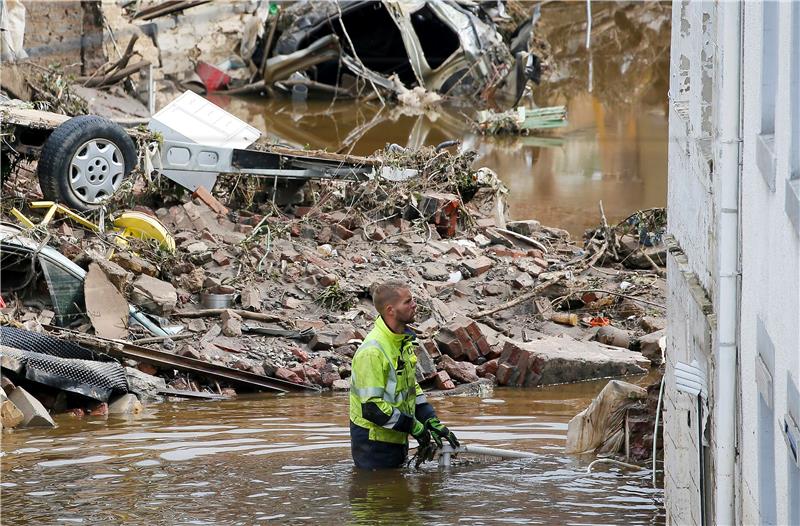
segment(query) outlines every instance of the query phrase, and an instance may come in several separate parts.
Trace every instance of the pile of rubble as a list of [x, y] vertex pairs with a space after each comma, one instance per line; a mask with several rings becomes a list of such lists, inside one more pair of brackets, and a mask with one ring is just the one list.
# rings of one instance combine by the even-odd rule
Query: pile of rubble
[[[470, 170], [470, 158], [432, 149], [411, 152], [379, 152], [387, 163], [399, 163], [419, 169], [419, 176], [400, 183], [377, 179], [361, 182], [319, 181], [306, 185], [304, 202], [282, 207], [255, 197], [269, 190], [251, 182], [249, 207], [232, 208], [242, 197], [235, 189], [246, 181], [220, 179], [217, 194], [226, 198], [224, 204], [205, 191], [170, 203], [165, 186], [135, 187], [117, 202], [137, 201], [134, 211], [159, 219], [174, 242], [174, 251], [162, 240], [128, 238], [121, 246], [111, 229], [88, 229], [65, 216], [19, 230], [3, 239], [4, 322], [50, 334], [115, 357], [127, 366], [130, 385], [139, 385], [138, 396], [233, 396], [236, 389], [347, 389], [352, 356], [377, 315], [369, 299], [372, 285], [390, 279], [407, 280], [418, 302], [418, 381], [433, 392], [483, 393], [493, 385], [534, 386], [643, 373], [663, 359], [663, 244], [651, 231], [663, 232], [664, 212], [649, 211], [612, 228], [605, 224], [589, 234], [584, 246], [574, 243], [566, 231], [540, 225], [536, 220], [506, 221], [503, 185], [487, 170]], [[14, 289], [11, 273], [25, 265], [11, 264], [12, 240], [22, 238], [44, 246], [84, 269], [82, 311], [67, 313], [55, 293], [49, 303], [31, 293], [31, 288], [47, 289], [38, 273]], [[8, 181], [17, 193], [26, 186], [18, 176]], [[131, 311], [147, 317], [151, 324], [137, 324]], [[38, 209], [23, 209], [33, 219]]]
[[[53, 104], [50, 108], [78, 113], [74, 108], [57, 107], [60, 97], [50, 97], [52, 81], [77, 80], [76, 96], [88, 103], [88, 112], [111, 117], [126, 113], [142, 117], [179, 91], [190, 89], [200, 93], [291, 95], [296, 101], [315, 96], [398, 102], [423, 107], [445, 98], [485, 107], [517, 102], [531, 80], [539, 83], [540, 61], [533, 46], [531, 15], [520, 3], [507, 14], [501, 3], [446, 0], [434, 2], [409, 2], [404, 0], [271, 2], [267, 0], [197, 1], [145, 0], [122, 2], [64, 2], [44, 4], [23, 0], [8, 4], [10, 23], [0, 50], [18, 80], [3, 80], [0, 87], [15, 98]], [[69, 26], [53, 30], [54, 20], [61, 20]], [[136, 96], [143, 104], [131, 104], [124, 95]], [[42, 65], [51, 70], [42, 79]]]

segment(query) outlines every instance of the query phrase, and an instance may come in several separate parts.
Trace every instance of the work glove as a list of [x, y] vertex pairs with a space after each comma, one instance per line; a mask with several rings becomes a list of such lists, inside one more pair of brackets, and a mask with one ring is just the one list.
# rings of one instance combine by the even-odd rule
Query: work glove
[[431, 433], [426, 426], [417, 420], [415, 420], [412, 428], [411, 435], [417, 440], [420, 449], [425, 448], [430, 444], [431, 438]]
[[414, 420], [414, 424], [411, 432], [412, 436], [416, 439], [419, 445], [415, 457], [415, 468], [417, 468], [423, 463], [433, 459], [437, 447], [431, 442], [431, 434], [427, 427], [417, 420]]
[[446, 439], [453, 448], [456, 449], [460, 446], [460, 444], [456, 436], [445, 426], [441, 423], [437, 417], [430, 417], [425, 424], [425, 428], [429, 430], [431, 436], [436, 443], [437, 447], [441, 448], [443, 444], [442, 439]]

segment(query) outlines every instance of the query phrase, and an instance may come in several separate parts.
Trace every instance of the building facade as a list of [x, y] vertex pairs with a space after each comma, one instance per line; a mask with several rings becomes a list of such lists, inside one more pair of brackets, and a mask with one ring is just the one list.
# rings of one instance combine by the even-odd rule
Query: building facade
[[800, 2], [677, 1], [673, 3], [670, 95], [670, 129], [668, 197], [670, 248], [668, 260], [668, 307], [667, 366], [664, 396], [665, 499], [668, 524], [800, 524], [800, 312]]

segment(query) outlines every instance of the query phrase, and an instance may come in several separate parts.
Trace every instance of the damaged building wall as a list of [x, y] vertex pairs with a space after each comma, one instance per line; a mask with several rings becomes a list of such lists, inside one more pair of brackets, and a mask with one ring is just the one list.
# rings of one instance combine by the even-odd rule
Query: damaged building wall
[[242, 30], [247, 20], [252, 17], [258, 3], [252, 0], [241, 0], [208, 4], [195, 7], [175, 16], [163, 17], [147, 23], [150, 27], [146, 32], [154, 35], [160, 52], [160, 63], [164, 76], [181, 75], [194, 68], [194, 64], [199, 60], [214, 64], [222, 62], [236, 54], [242, 37]]
[[[719, 196], [714, 194], [714, 175], [711, 161], [712, 153], [709, 141], [697, 139], [710, 136], [708, 115], [711, 105], [708, 89], [704, 89], [705, 73], [712, 59], [709, 55], [698, 56], [697, 50], [712, 29], [708, 4], [677, 3], [672, 4], [673, 18], [669, 125], [670, 129], [669, 156], [668, 203], [670, 208], [668, 231], [674, 240], [667, 259], [667, 303], [669, 324], [667, 338], [664, 404], [665, 507], [668, 524], [703, 525], [703, 478], [699, 459], [701, 443], [699, 426], [703, 425], [699, 414], [697, 397], [676, 389], [675, 364], [696, 362], [709, 378], [713, 378], [715, 365], [714, 346], [714, 318], [716, 307], [710, 298], [715, 297], [716, 279], [716, 230]], [[713, 412], [706, 422], [706, 437], [713, 441], [711, 435]], [[713, 404], [713, 388], [709, 403]]]
[[91, 74], [106, 61], [102, 43], [103, 34], [102, 6], [100, 1], [57, 1], [23, 0], [26, 12], [24, 47], [32, 62], [45, 66], [59, 64], [65, 67], [65, 71], [77, 75]]
[[[797, 448], [800, 437], [800, 371], [798, 313], [800, 309], [800, 154], [800, 124], [800, 6], [796, 3], [708, 4], [674, 3], [670, 98], [669, 187], [669, 230], [675, 240], [668, 259], [668, 344], [665, 395], [665, 505], [668, 524], [734, 523], [749, 524], [800, 524], [800, 465]], [[677, 362], [691, 363], [695, 358], [705, 373], [708, 396], [703, 411], [709, 415], [700, 440], [696, 396], [676, 389], [675, 370]], [[738, 127], [726, 120], [742, 111]], [[699, 442], [706, 458], [701, 471]], [[732, 292], [738, 276], [741, 289]], [[728, 373], [724, 366], [733, 355]]]

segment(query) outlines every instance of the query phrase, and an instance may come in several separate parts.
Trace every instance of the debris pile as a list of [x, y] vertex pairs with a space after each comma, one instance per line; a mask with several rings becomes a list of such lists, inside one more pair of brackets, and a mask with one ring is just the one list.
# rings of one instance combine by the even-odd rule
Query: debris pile
[[[66, 214], [36, 221], [43, 208], [29, 205], [19, 214], [30, 219], [28, 229], [11, 229], [3, 238], [3, 315], [7, 322], [52, 334], [122, 360], [140, 376], [155, 375], [161, 380], [150, 380], [149, 395], [230, 395], [237, 388], [265, 388], [271, 380], [280, 388], [347, 389], [351, 358], [376, 316], [370, 300], [371, 285], [393, 278], [407, 280], [418, 300], [418, 380], [427, 387], [446, 392], [461, 384], [532, 386], [642, 373], [660, 358], [648, 334], [663, 329], [663, 279], [651, 270], [629, 270], [609, 257], [614, 231], [649, 244], [661, 241], [653, 236], [655, 211], [649, 211], [615, 228], [601, 227], [581, 248], [562, 230], [541, 226], [536, 220], [506, 221], [502, 186], [492, 175], [470, 169], [471, 155], [453, 155], [445, 150], [400, 151], [391, 147], [377, 154], [384, 163], [417, 168], [419, 176], [398, 182], [377, 178], [360, 182], [327, 180], [314, 182], [302, 202], [281, 207], [266, 199], [251, 199], [248, 207], [236, 207], [237, 193], [221, 191], [222, 203], [206, 191], [167, 206], [149, 208], [147, 195], [135, 196], [135, 212], [151, 219], [145, 225], [163, 225], [160, 236], [143, 230], [119, 244], [120, 230], [91, 228]], [[78, 267], [75, 286], [54, 287], [48, 277], [59, 264], [63, 273]], [[251, 183], [253, 196], [264, 195], [268, 182]], [[266, 383], [248, 383], [229, 371], [243, 372]], [[69, 303], [62, 300], [63, 288], [71, 288]], [[212, 371], [199, 366], [200, 362], [218, 367]]]
[[[69, 33], [76, 42], [60, 51], [51, 50], [51, 58], [39, 51], [29, 58], [21, 46], [9, 47], [9, 59], [25, 64], [28, 59], [43, 67], [59, 62], [67, 66], [63, 76], [80, 84], [76, 94], [88, 103], [92, 114], [101, 106], [110, 111], [120, 102], [115, 98], [128, 93], [150, 110], [174, 96], [175, 91], [190, 89], [200, 93], [287, 95], [298, 101], [317, 96], [385, 101], [392, 100], [411, 107], [428, 108], [445, 98], [485, 107], [517, 102], [531, 80], [539, 82], [541, 61], [530, 46], [533, 41], [531, 17], [522, 17], [513, 32], [503, 28], [512, 20], [489, 5], [448, 0], [418, 3], [394, 0], [347, 2], [318, 1], [279, 3], [262, 0], [237, 0], [228, 2], [143, 0], [138, 2], [93, 4], [91, 8], [71, 5], [61, 11], [49, 5], [23, 15], [23, 24], [14, 25], [10, 41], [42, 42], [42, 48], [50, 45], [45, 34], [33, 37], [32, 32], [45, 33], [49, 19], [58, 16], [85, 20], [85, 29], [73, 28]], [[11, 82], [2, 84], [15, 97], [30, 101]], [[28, 80], [39, 91], [48, 84], [32, 77]]]

